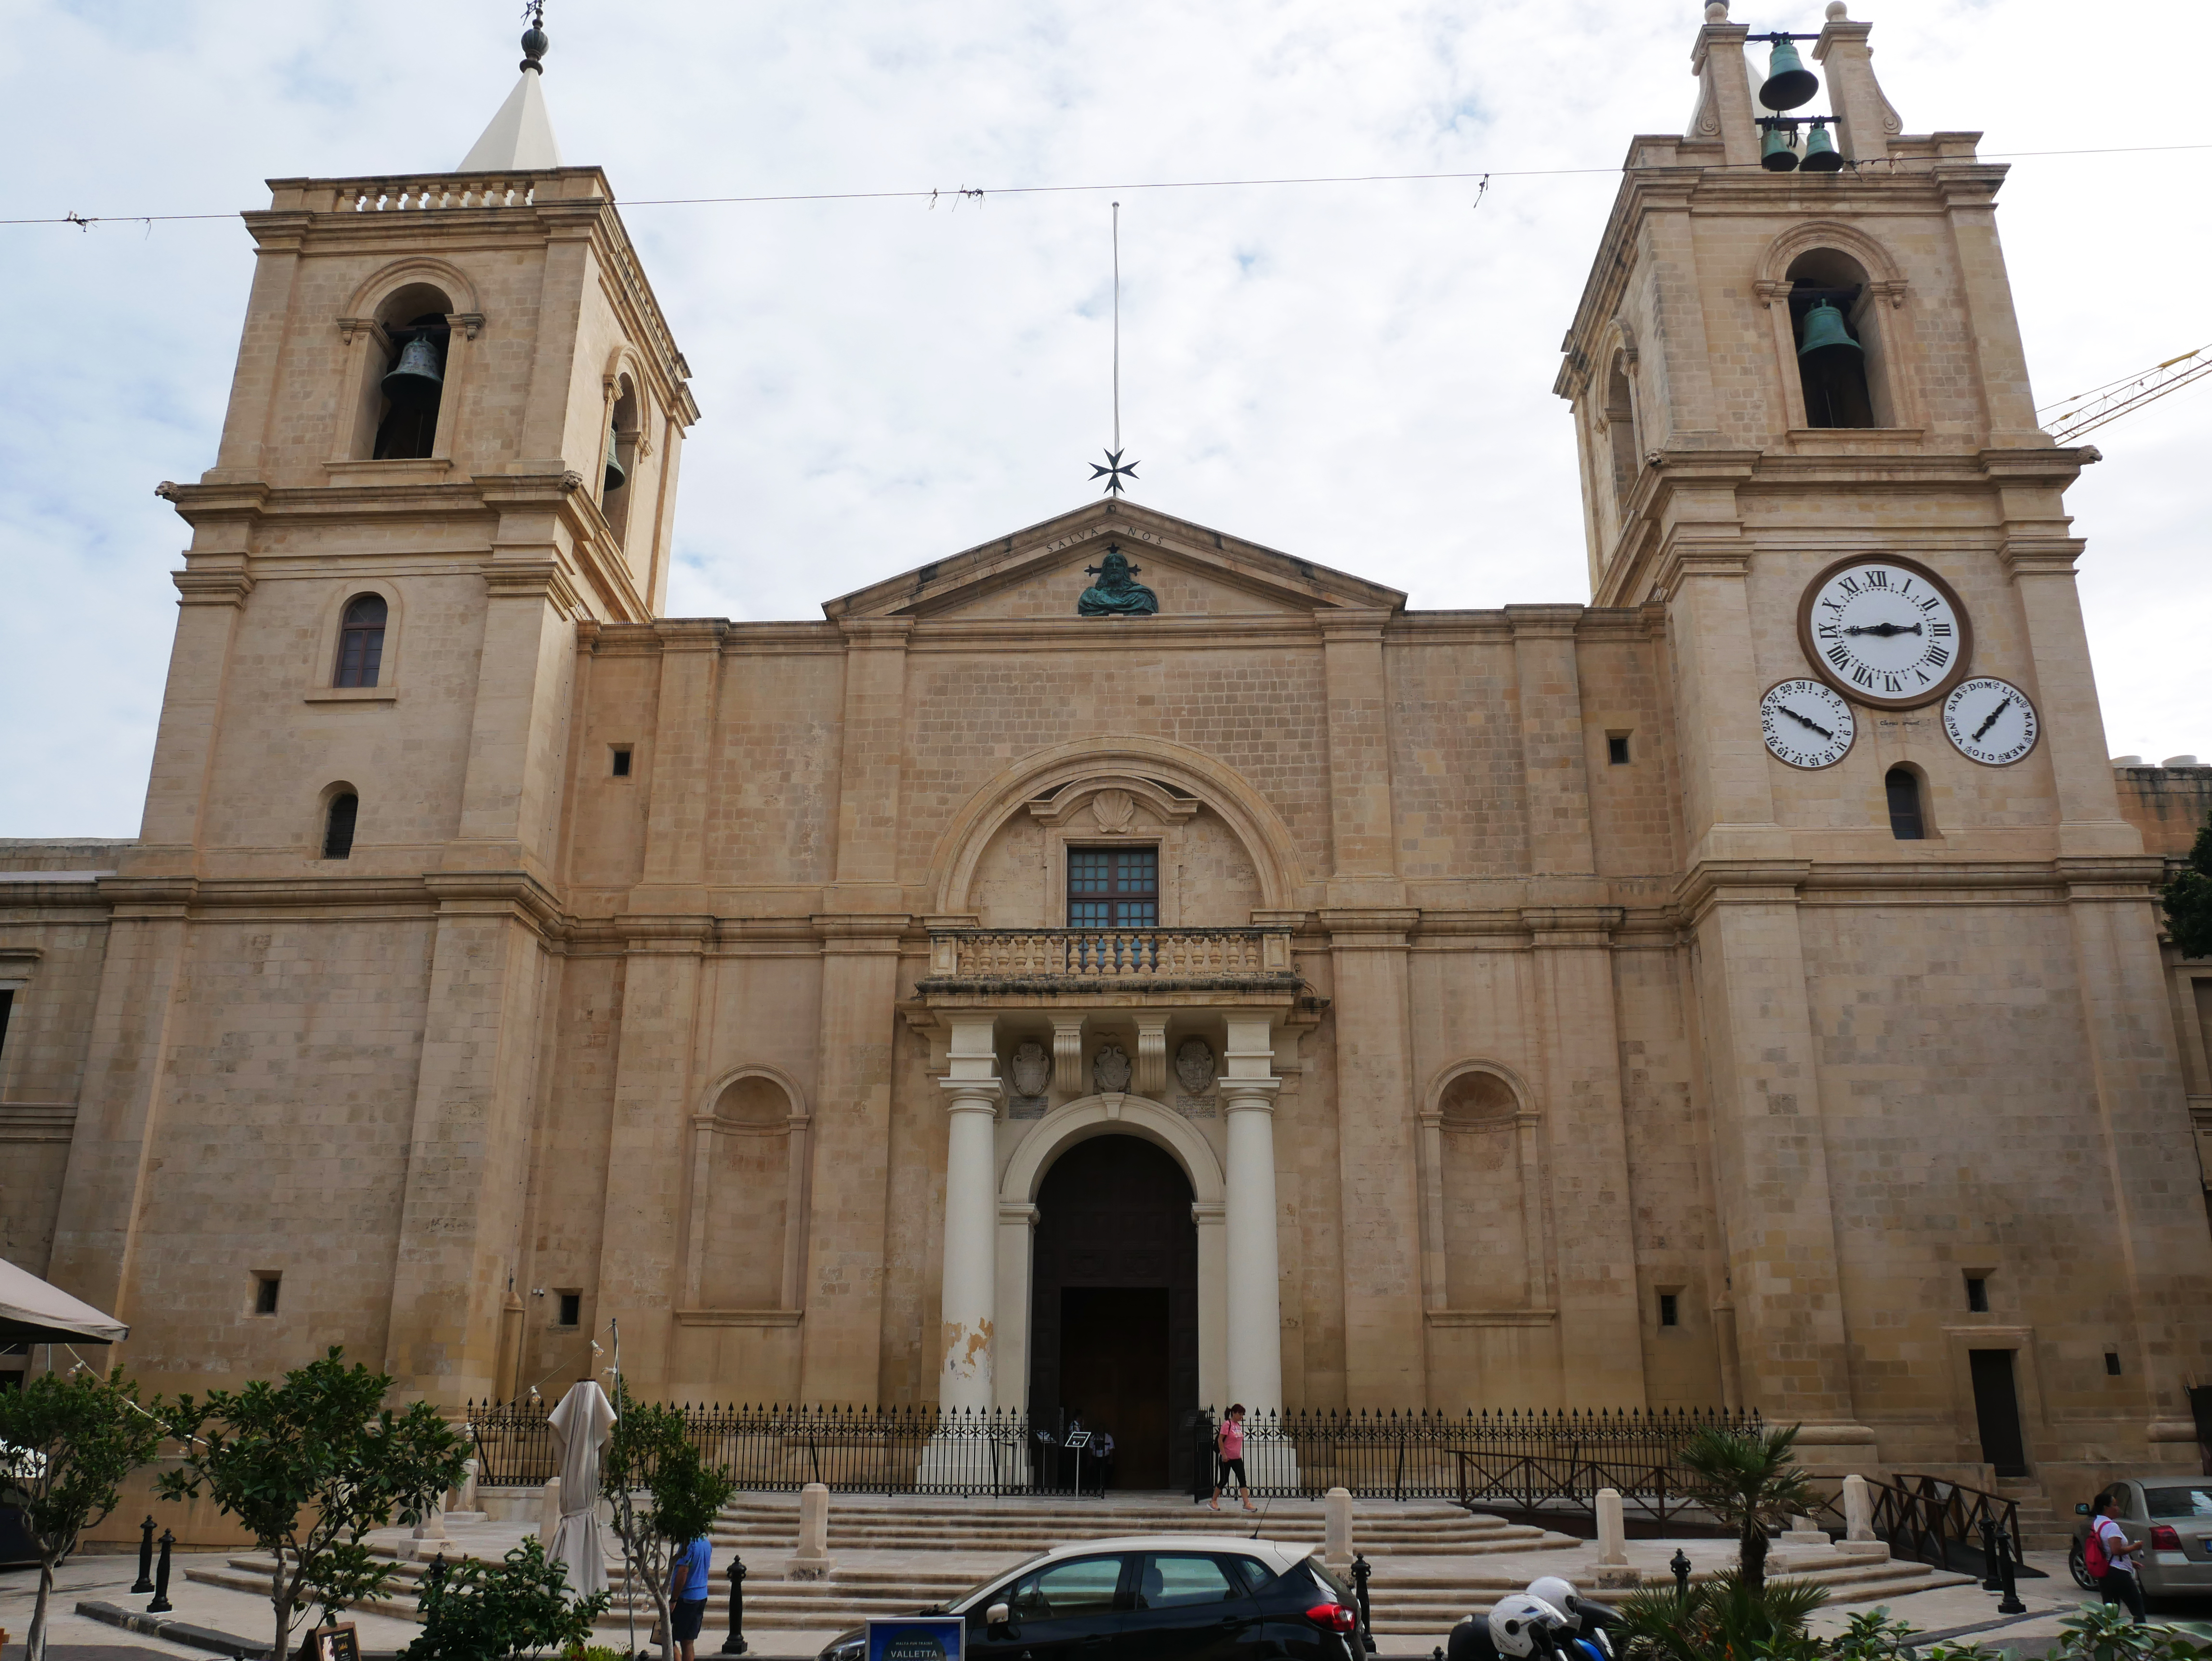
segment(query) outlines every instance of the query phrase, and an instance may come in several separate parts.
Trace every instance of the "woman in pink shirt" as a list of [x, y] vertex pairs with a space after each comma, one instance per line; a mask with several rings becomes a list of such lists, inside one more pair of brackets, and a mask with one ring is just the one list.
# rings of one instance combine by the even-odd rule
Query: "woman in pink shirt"
[[1218, 1433], [1218, 1481], [1209, 1504], [1211, 1509], [1219, 1512], [1219, 1500], [1231, 1476], [1244, 1511], [1256, 1513], [1257, 1508], [1251, 1504], [1243, 1454], [1245, 1408], [1241, 1403], [1231, 1405]]

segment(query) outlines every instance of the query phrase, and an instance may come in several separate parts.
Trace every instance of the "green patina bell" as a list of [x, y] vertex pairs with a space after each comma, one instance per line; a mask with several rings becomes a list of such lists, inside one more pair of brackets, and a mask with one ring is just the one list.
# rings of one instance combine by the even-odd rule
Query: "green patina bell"
[[1800, 358], [1835, 349], [1847, 349], [1853, 352], [1863, 352], [1863, 346], [1849, 334], [1842, 312], [1826, 300], [1814, 306], [1805, 316]]
[[382, 392], [395, 403], [422, 400], [435, 395], [443, 384], [434, 344], [426, 337], [418, 336], [405, 341], [398, 362], [380, 382]]
[[611, 494], [624, 486], [628, 474], [618, 456], [615, 433], [610, 428], [605, 459], [604, 494]]
[[1812, 100], [1820, 89], [1817, 77], [1805, 68], [1793, 42], [1784, 39], [1775, 43], [1770, 63], [1770, 75], [1758, 93], [1760, 104], [1771, 110], [1784, 111], [1796, 108]]
[[1765, 129], [1762, 143], [1761, 167], [1771, 172], [1785, 172], [1794, 170], [1799, 166], [1799, 157], [1794, 147], [1796, 136], [1789, 129], [1778, 125]]
[[1834, 145], [1824, 125], [1816, 123], [1808, 133], [1801, 167], [1802, 170], [1814, 173], [1835, 173], [1844, 168], [1844, 159]]

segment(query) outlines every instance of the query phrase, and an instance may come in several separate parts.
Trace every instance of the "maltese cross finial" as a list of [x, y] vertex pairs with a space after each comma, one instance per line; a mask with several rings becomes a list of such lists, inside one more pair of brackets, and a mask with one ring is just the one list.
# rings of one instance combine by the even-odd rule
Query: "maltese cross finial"
[[1103, 477], [1107, 481], [1103, 490], [1108, 495], [1117, 495], [1125, 492], [1122, 478], [1136, 479], [1137, 462], [1124, 463], [1121, 459], [1122, 451], [1116, 449], [1103, 452], [1107, 459], [1105, 465], [1091, 464], [1093, 481]]

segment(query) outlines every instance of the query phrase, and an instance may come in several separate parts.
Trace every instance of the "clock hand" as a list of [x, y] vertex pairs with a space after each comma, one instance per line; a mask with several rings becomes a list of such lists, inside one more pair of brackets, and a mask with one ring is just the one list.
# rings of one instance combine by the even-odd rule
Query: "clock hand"
[[1922, 624], [1902, 625], [1887, 622], [1877, 625], [1846, 627], [1845, 634], [1855, 636], [1871, 635], [1886, 638], [1904, 633], [1923, 634]]
[[1830, 730], [1807, 718], [1786, 704], [1777, 706], [1792, 719], [1826, 739], [1832, 739], [1834, 735]]
[[2013, 700], [2008, 695], [1990, 715], [1975, 731], [1972, 736], [1974, 741], [1979, 741], [2009, 706]]

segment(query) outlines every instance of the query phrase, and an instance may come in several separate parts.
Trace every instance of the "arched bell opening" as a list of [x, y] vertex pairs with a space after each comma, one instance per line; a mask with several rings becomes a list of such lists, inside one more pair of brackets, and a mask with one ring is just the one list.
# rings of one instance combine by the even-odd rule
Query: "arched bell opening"
[[[1136, 1135], [1108, 1133], [1077, 1141], [1055, 1158], [1037, 1190], [1032, 1248], [1028, 1397], [1032, 1423], [1060, 1443], [1073, 1427], [1112, 1436], [1114, 1453], [1103, 1468], [1107, 1486], [1136, 1491], [1189, 1488], [1192, 1452], [1185, 1429], [1199, 1403], [1199, 1274], [1194, 1186], [1177, 1159], [1156, 1143]], [[1069, 1488], [1079, 1477], [1074, 1455], [1039, 1442], [1036, 1477], [1042, 1488]], [[1087, 1488], [1100, 1474], [1093, 1446], [1080, 1470]]]
[[639, 397], [629, 374], [619, 375], [605, 445], [602, 466], [602, 513], [618, 540], [626, 538], [638, 457], [641, 422]]
[[1863, 429], [1893, 424], [1881, 386], [1879, 344], [1872, 338], [1867, 273], [1856, 260], [1834, 249], [1816, 249], [1799, 256], [1789, 267], [1791, 325], [1808, 425], [1815, 429]]
[[1626, 352], [1615, 352], [1606, 379], [1605, 419], [1613, 499], [1615, 530], [1626, 520], [1627, 505], [1634, 490], [1638, 470], [1639, 454], [1633, 394]]
[[426, 459], [434, 455], [446, 373], [453, 303], [447, 295], [429, 284], [415, 283], [398, 289], [378, 307], [377, 317], [391, 350], [378, 378], [379, 403], [373, 459]]

